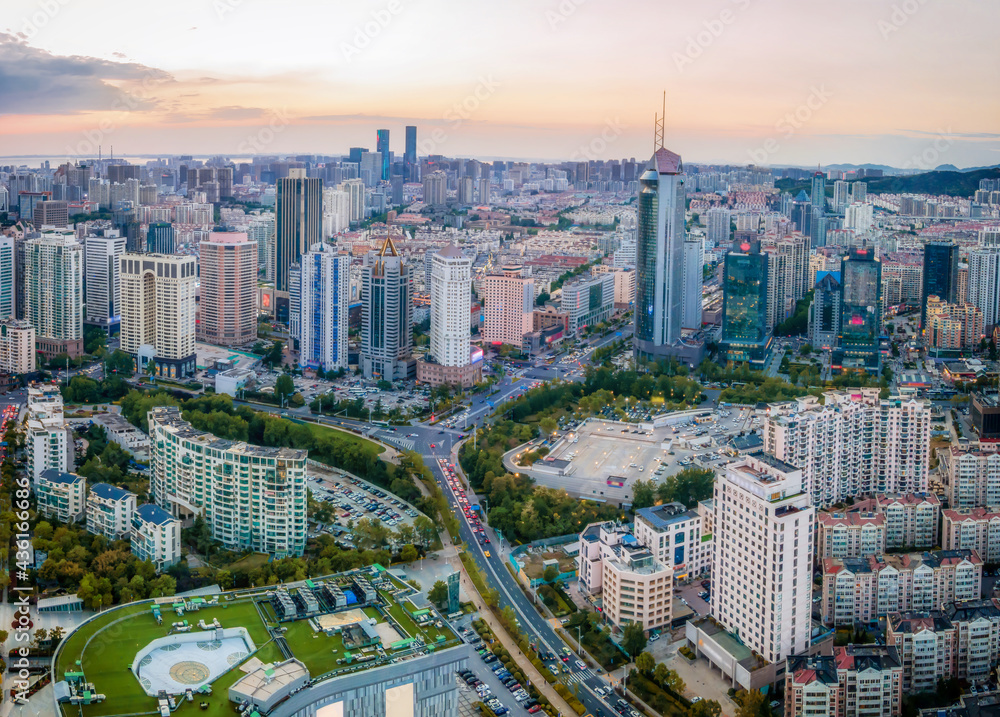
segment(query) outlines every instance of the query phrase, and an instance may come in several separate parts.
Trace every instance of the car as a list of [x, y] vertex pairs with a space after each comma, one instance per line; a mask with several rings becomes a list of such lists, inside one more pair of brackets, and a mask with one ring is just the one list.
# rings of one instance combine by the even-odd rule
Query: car
[[484, 551], [485, 558], [490, 558], [491, 556], [491, 554], [489, 550]]
[[701, 701], [702, 698], [698, 696], [691, 698], [691, 703], [693, 704], [698, 702]]
[[579, 659], [575, 661], [575, 664], [578, 669], [583, 670], [587, 668], [587, 665], [583, 661]]

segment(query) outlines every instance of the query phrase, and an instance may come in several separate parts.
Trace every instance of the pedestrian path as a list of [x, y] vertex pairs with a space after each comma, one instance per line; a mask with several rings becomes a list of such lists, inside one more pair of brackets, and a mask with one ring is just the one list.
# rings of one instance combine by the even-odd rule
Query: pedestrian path
[[409, 451], [413, 450], [415, 445], [414, 441], [408, 438], [402, 438], [391, 432], [385, 431], [379, 431], [375, 434], [378, 439]]

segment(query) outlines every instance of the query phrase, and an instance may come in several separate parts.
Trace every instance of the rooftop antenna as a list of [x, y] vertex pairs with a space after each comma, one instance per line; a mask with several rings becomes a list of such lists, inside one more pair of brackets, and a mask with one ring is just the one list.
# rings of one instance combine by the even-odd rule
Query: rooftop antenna
[[666, 94], [664, 90], [663, 97], [663, 102], [662, 113], [655, 119], [654, 138], [654, 151], [664, 148], [664, 131]]

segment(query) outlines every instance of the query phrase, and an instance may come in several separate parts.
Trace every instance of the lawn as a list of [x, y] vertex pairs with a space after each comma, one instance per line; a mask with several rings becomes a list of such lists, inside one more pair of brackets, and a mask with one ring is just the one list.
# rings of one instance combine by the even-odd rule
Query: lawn
[[378, 444], [360, 437], [348, 431], [337, 429], [316, 423], [296, 420], [295, 422], [307, 426], [317, 440], [326, 437], [331, 437], [338, 441], [359, 446], [363, 451], [376, 457], [385, 451], [384, 447]]
[[266, 565], [270, 559], [269, 554], [255, 553], [251, 553], [235, 561], [227, 566], [227, 569], [232, 570], [242, 569], [248, 572]]
[[327, 636], [323, 632], [317, 633], [312, 629], [307, 620], [300, 620], [282, 625], [287, 628], [285, 637], [295, 657], [304, 663], [309, 670], [311, 676], [317, 677], [330, 671], [337, 667], [337, 659], [341, 659], [345, 650], [341, 635]]

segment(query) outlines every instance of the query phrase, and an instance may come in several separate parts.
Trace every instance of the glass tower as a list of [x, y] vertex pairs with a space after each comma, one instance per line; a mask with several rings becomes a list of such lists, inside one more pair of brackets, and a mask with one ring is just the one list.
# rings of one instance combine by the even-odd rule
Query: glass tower
[[767, 325], [768, 255], [751, 251], [751, 245], [743, 242], [738, 251], [729, 252], [725, 258], [723, 285], [723, 322], [721, 343], [724, 359], [728, 362], [749, 363], [754, 367], [763, 367], [770, 352], [772, 337]]
[[955, 244], [948, 242], [928, 242], [924, 248], [923, 271], [923, 280], [921, 298], [921, 327], [925, 327], [927, 298], [933, 295], [948, 303], [956, 303], [958, 281], [959, 247]]
[[832, 367], [835, 372], [858, 370], [878, 374], [880, 370], [880, 338], [882, 306], [881, 287], [881, 263], [876, 260], [872, 248], [853, 249], [842, 261], [841, 278], [841, 318], [837, 344], [832, 356]]
[[388, 181], [389, 175], [390, 160], [389, 143], [390, 131], [387, 129], [378, 129], [377, 134], [376, 150], [381, 156], [381, 170], [380, 179], [383, 181]]

